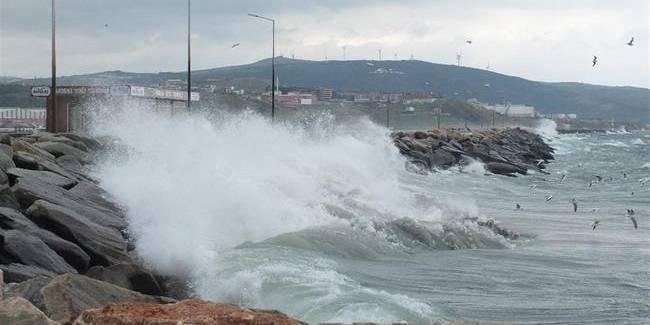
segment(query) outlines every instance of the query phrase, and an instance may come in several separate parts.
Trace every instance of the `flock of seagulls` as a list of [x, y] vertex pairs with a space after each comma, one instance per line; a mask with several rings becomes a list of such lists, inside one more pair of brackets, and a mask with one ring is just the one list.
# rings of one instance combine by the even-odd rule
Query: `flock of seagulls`
[[[598, 62], [598, 57], [595, 55], [594, 54], [592, 61], [592, 67], [596, 67], [596, 66]], [[635, 38], [633, 37], [631, 37], [630, 41], [626, 43], [625, 44], [630, 47], [632, 47], [634, 46]], [[467, 40], [464, 42], [470, 45], [473, 44], [473, 41], [471, 40]], [[486, 69], [490, 70], [489, 69], [489, 63]]]
[[[625, 218], [630, 220], [635, 230], [638, 229], [638, 222], [635, 217], [635, 213], [634, 209], [626, 209]], [[598, 184], [604, 181], [603, 177], [599, 175], [594, 175], [592, 180], [587, 184], [590, 189], [594, 184]], [[579, 207], [577, 198], [572, 198], [570, 202], [571, 202], [574, 214], [577, 213]], [[602, 224], [602, 220], [594, 220], [591, 226], [593, 231], [594, 231]], [[650, 177], [644, 177], [639, 180], [640, 185], [644, 186], [650, 182]], [[545, 201], [548, 202], [554, 198], [553, 194], [545, 194]], [[562, 184], [567, 178], [567, 174], [562, 174], [562, 175], [558, 183]], [[528, 189], [532, 192], [537, 188], [537, 184], [531, 184]], [[516, 203], [515, 210], [521, 210], [522, 206], [518, 203]], [[594, 208], [590, 211], [593, 213], [600, 211], [600, 208]], [[605, 181], [613, 181], [614, 178], [610, 176], [605, 179]], [[627, 173], [623, 173], [623, 179], [627, 179], [628, 177]], [[629, 42], [633, 42], [633, 38], [632, 40]], [[634, 195], [634, 192], [631, 193]]]

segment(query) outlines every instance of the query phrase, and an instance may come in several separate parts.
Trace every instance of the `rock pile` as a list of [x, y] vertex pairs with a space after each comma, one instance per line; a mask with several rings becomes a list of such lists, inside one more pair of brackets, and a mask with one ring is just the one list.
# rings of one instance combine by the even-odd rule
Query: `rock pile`
[[444, 169], [467, 162], [467, 157], [483, 162], [487, 170], [495, 174], [514, 176], [518, 174], [525, 175], [530, 170], [542, 172], [548, 162], [554, 159], [553, 154], [554, 150], [538, 135], [518, 128], [513, 129], [490, 129], [469, 131], [465, 129], [436, 129], [428, 131], [402, 132], [396, 132], [392, 134], [393, 141], [402, 154], [408, 158], [410, 167], [416, 171], [427, 171]]

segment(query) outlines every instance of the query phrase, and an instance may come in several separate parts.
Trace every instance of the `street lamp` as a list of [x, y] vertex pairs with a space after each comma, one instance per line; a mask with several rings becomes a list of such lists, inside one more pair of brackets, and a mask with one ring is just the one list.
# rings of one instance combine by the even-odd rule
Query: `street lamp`
[[55, 0], [51, 0], [51, 33], [52, 31], [51, 40], [52, 50], [51, 59], [51, 100], [50, 107], [51, 113], [46, 118], [48, 119], [47, 124], [47, 128], [49, 132], [56, 132], [56, 70], [56, 49], [55, 26]]
[[191, 20], [191, 5], [190, 7], [191, 0], [187, 0], [187, 80], [188, 84], [187, 89], [187, 107], [189, 112], [191, 109], [191, 38], [190, 34]]
[[255, 14], [249, 13], [248, 16], [272, 22], [272, 82], [271, 97], [272, 101], [271, 118], [272, 122], [274, 121], [275, 109], [275, 20], [271, 18], [266, 17]]

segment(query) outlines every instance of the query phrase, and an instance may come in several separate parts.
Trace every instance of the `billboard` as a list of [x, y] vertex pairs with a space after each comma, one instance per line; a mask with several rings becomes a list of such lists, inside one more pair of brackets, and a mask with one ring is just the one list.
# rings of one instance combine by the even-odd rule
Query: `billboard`
[[51, 92], [51, 91], [50, 87], [46, 86], [35, 86], [31, 88], [31, 96], [36, 97], [46, 97], [50, 96]]

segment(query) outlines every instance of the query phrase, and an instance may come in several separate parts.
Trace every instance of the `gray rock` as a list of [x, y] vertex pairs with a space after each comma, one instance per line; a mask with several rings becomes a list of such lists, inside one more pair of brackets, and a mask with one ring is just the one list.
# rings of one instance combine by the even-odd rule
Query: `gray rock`
[[67, 208], [83, 216], [96, 224], [121, 230], [127, 228], [127, 224], [120, 211], [113, 211], [105, 207], [97, 205], [88, 199], [78, 196], [73, 193], [62, 188], [45, 183], [33, 178], [19, 178], [17, 183], [11, 188], [22, 207], [29, 207], [37, 200], [44, 200]]
[[526, 170], [514, 165], [506, 163], [494, 162], [490, 162], [485, 164], [486, 169], [491, 172], [495, 174], [506, 175], [514, 176], [514, 174], [519, 174], [526, 175]]
[[45, 159], [45, 158], [26, 152], [18, 151], [20, 152], [15, 152], [13, 159], [16, 167], [33, 170], [40, 170], [49, 171], [71, 179], [77, 179], [77, 177], [66, 170], [54, 162], [54, 160]]
[[26, 217], [20, 212], [10, 208], [0, 207], [0, 228], [9, 229], [15, 229], [37, 237], [43, 241], [46, 245], [56, 252], [59, 256], [63, 257], [65, 261], [77, 270], [81, 272], [85, 271], [88, 267], [91, 258], [77, 245], [61, 238], [49, 231], [41, 228]]
[[107, 304], [113, 303], [144, 302], [154, 303], [169, 302], [169, 300], [145, 295], [81, 275], [65, 274], [55, 278], [46, 286], [40, 291], [42, 292], [47, 313], [51, 319], [66, 324], [70, 323], [80, 315], [84, 310], [101, 307]]
[[1, 171], [5, 171], [16, 166], [12, 158], [12, 156], [6, 154], [4, 151], [0, 150], [0, 169]]
[[37, 138], [37, 142], [58, 142], [66, 144], [74, 147], [85, 152], [88, 152], [88, 148], [85, 143], [69, 138], [71, 137], [62, 136], [62, 134], [55, 134], [43, 132], [38, 134]]
[[100, 266], [92, 266], [85, 275], [101, 281], [107, 282], [124, 288], [142, 293], [147, 295], [162, 296], [163, 292], [160, 285], [154, 276], [150, 273], [137, 265], [130, 263], [123, 263], [106, 267]]
[[90, 150], [101, 150], [103, 147], [101, 143], [94, 138], [93, 138], [76, 133], [59, 133], [61, 134], [57, 134], [61, 137], [66, 137], [76, 142], [78, 142], [82, 143]]
[[80, 198], [85, 202], [89, 202], [98, 207], [106, 209], [110, 212], [120, 214], [118, 215], [122, 216], [121, 212], [122, 210], [115, 202], [111, 195], [94, 183], [82, 181], [68, 191], [70, 193]]
[[6, 283], [18, 282], [22, 282], [33, 278], [41, 276], [50, 277], [56, 276], [56, 274], [52, 272], [39, 267], [26, 265], [18, 263], [13, 263], [9, 264], [0, 264], [0, 268], [4, 273]]
[[2, 143], [0, 143], [0, 151], [4, 152], [8, 157], [12, 158], [13, 156], [13, 149], [10, 145]]
[[90, 170], [84, 166], [75, 158], [72, 156], [64, 155], [57, 158], [56, 159], [57, 164], [67, 171], [73, 174], [79, 178], [95, 182], [96, 181], [90, 174]]
[[51, 320], [41, 311], [24, 298], [19, 297], [15, 297], [0, 301], [0, 324], [15, 325], [60, 325], [60, 323]]
[[43, 241], [36, 237], [18, 230], [8, 230], [6, 231], [0, 231], [0, 238], [3, 242], [3, 250], [15, 257], [17, 261], [25, 265], [36, 266], [57, 274], [68, 273], [76, 273], [77, 271], [71, 266], [60, 256], [46, 245]]
[[28, 142], [20, 139], [13, 139], [12, 143], [12, 147], [14, 151], [14, 153], [19, 152], [23, 152], [28, 153], [39, 158], [47, 160], [54, 161], [55, 157], [51, 154], [43, 149], [39, 148]]
[[89, 155], [85, 152], [65, 143], [48, 141], [49, 142], [39, 142], [34, 145], [50, 153], [56, 157], [67, 155], [74, 157], [83, 163], [89, 163], [90, 161]]
[[0, 171], [0, 206], [8, 207], [16, 209], [21, 208], [12, 190], [10, 189], [7, 175], [4, 172]]
[[457, 160], [455, 156], [448, 152], [444, 150], [436, 150], [427, 156], [430, 166], [434, 167], [438, 167], [447, 168], [452, 166]]
[[129, 260], [126, 249], [127, 245], [126, 241], [118, 230], [100, 225], [68, 208], [38, 199], [27, 211], [29, 218], [38, 224], [46, 227], [53, 232], [67, 240], [75, 243], [85, 250], [91, 257], [90, 265], [102, 265], [117, 264], [121, 262]]
[[46, 171], [39, 171], [27, 169], [19, 168], [12, 168], [6, 171], [10, 178], [10, 180], [13, 176], [13, 181], [11, 181], [12, 184], [15, 183], [15, 178], [25, 177], [26, 178], [35, 178], [39, 181], [49, 184], [61, 187], [68, 189], [76, 185], [78, 181], [60, 175], [52, 172]]
[[1, 135], [0, 136], [0, 142], [1, 144], [5, 144], [11, 146], [12, 142], [12, 137], [8, 134], [3, 134]]
[[43, 287], [47, 285], [52, 279], [51, 277], [37, 276], [37, 277], [18, 283], [12, 283], [7, 286], [5, 293], [6, 297], [21, 297], [30, 301], [33, 305], [42, 310], [45, 310], [45, 306], [42, 295], [40, 291]]

